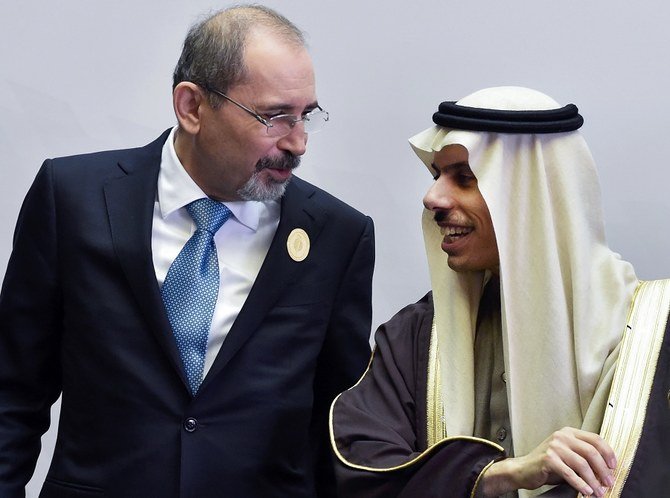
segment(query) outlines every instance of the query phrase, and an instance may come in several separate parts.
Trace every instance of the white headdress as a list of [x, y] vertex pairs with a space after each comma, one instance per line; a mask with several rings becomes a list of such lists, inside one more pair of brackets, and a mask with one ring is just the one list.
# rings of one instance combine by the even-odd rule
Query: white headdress
[[[551, 133], [508, 133], [473, 131], [435, 126], [409, 139], [412, 147], [430, 171], [434, 153], [451, 144], [461, 144], [468, 150], [470, 165], [490, 212], [499, 249], [502, 327], [509, 407], [515, 455], [525, 455], [556, 429], [569, 425], [599, 432], [617, 350], [637, 281], [633, 268], [606, 245], [599, 187], [595, 166], [588, 147], [578, 131]], [[474, 420], [474, 371], [473, 348], [477, 311], [483, 283], [483, 272], [456, 273], [447, 266], [447, 255], [439, 248], [442, 236], [430, 212], [424, 211], [423, 226], [435, 304], [435, 321], [439, 346], [447, 435], [472, 435]], [[516, 87], [501, 87], [482, 90], [460, 100], [455, 106], [516, 111], [561, 109], [554, 100], [537, 91]]]

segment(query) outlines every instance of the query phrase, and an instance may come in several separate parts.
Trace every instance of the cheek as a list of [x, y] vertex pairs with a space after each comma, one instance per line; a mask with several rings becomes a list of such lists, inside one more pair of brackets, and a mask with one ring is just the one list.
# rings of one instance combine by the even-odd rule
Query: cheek
[[494, 231], [492, 225], [489, 234], [488, 246], [489, 248], [489, 259], [497, 265], [499, 262], [499, 253], [496, 239]]
[[254, 167], [259, 159], [267, 157], [278, 157], [284, 153], [277, 147], [277, 140], [272, 138], [255, 141], [249, 145], [247, 150], [250, 157], [253, 156]]
[[245, 143], [239, 143], [237, 146], [239, 161], [240, 161], [239, 168], [240, 173], [244, 175], [249, 176], [255, 172], [258, 161], [265, 157], [277, 156], [275, 143], [266, 141], [253, 141]]

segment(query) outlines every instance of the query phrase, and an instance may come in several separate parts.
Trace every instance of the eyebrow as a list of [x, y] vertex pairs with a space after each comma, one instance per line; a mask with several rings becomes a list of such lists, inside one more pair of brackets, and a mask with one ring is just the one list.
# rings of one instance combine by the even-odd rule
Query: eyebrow
[[[444, 167], [445, 171], [450, 171], [448, 170], [455, 169], [459, 170], [465, 168], [471, 171], [471, 167], [467, 161], [458, 161], [460, 162], [450, 163]], [[443, 169], [434, 163], [431, 163], [431, 166], [436, 172], [441, 173]]]
[[[260, 106], [257, 107], [264, 112], [284, 111], [288, 112], [287, 110], [295, 107], [295, 104], [287, 103], [277, 103], [273, 104], [269, 104]], [[311, 111], [319, 107], [318, 101], [315, 100], [304, 107], [303, 113]]]

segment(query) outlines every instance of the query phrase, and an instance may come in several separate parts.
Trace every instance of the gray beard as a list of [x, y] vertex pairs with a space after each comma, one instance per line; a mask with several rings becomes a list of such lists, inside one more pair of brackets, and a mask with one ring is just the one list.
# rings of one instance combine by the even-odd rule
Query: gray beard
[[260, 159], [256, 165], [255, 171], [249, 179], [236, 193], [245, 201], [268, 201], [279, 200], [284, 194], [290, 179], [280, 182], [274, 181], [271, 177], [263, 180], [260, 174], [262, 170], [267, 168], [288, 169], [293, 170], [298, 167], [300, 161], [300, 157], [287, 153], [283, 155], [275, 158], [265, 157]]

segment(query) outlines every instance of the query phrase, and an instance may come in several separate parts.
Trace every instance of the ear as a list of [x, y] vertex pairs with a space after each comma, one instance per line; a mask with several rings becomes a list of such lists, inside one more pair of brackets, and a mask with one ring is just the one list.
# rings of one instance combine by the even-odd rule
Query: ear
[[202, 89], [197, 85], [191, 82], [182, 81], [173, 89], [173, 105], [176, 116], [179, 123], [179, 127], [187, 133], [193, 135], [198, 133], [201, 123], [202, 105], [209, 106]]

